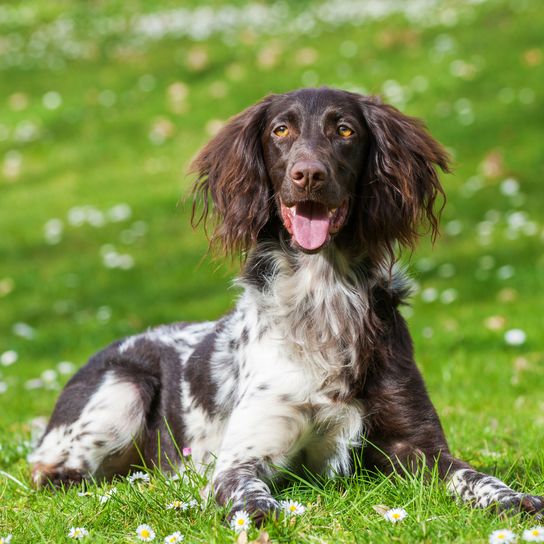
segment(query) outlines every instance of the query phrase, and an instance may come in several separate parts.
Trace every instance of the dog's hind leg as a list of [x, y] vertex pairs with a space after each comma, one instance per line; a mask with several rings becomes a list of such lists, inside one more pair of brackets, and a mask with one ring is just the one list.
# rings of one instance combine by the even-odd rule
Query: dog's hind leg
[[37, 487], [49, 483], [56, 486], [74, 483], [88, 477], [101, 478], [126, 473], [132, 464], [139, 461], [137, 442], [145, 426], [147, 411], [153, 395], [153, 379], [143, 384], [131, 381], [124, 370], [114, 365], [103, 365], [103, 359], [97, 364], [92, 361], [74, 376], [60, 396], [49, 424], [37, 448], [28, 458], [32, 466], [32, 478]]

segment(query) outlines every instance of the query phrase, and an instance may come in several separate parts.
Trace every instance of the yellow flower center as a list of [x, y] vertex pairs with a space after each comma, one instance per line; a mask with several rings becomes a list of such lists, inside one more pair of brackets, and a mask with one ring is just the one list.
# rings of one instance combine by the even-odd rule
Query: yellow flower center
[[238, 519], [237, 523], [239, 524], [237, 525], [242, 525], [246, 522], [245, 521], [243, 518], [239, 518], [241, 519]]
[[530, 533], [534, 536], [538, 536], [540, 535], [540, 531], [537, 529], [534, 530]]
[[141, 532], [141, 536], [145, 538], [149, 537], [150, 535], [149, 531], [146, 529], [142, 529]]
[[294, 512], [296, 510], [296, 506], [294, 505], [292, 505], [289, 507], [290, 511]]
[[400, 518], [400, 514], [398, 513], [393, 513], [392, 517], [395, 519], [399, 519]]

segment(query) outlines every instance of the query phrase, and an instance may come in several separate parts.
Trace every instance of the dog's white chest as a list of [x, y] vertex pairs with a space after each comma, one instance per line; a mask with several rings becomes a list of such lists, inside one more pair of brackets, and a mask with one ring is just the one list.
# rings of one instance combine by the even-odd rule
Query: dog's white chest
[[[239, 407], [241, 412], [250, 413], [256, 421], [268, 422], [270, 433], [277, 433], [276, 439], [280, 444], [287, 437], [292, 445], [286, 453], [286, 464], [298, 463], [320, 472], [329, 469], [335, 472], [345, 472], [349, 464], [349, 450], [360, 443], [363, 430], [364, 409], [360, 400], [338, 401], [331, 394], [336, 388], [340, 391], [343, 386], [340, 379], [337, 385], [323, 372], [322, 365], [313, 367], [313, 362], [302, 350], [297, 350], [273, 329], [257, 341], [250, 342], [242, 356], [244, 360], [241, 362]], [[232, 417], [237, 417], [235, 408]], [[278, 424], [270, 423], [276, 419]], [[272, 416], [278, 414], [277, 419]]]

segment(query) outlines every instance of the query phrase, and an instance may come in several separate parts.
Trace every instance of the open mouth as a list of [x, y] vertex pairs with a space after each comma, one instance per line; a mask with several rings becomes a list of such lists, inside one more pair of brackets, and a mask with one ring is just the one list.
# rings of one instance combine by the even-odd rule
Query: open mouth
[[328, 243], [332, 235], [338, 232], [342, 227], [346, 219], [348, 210], [348, 202], [347, 200], [338, 207], [334, 208], [330, 208], [326, 205], [322, 203], [308, 200], [299, 202], [289, 208], [281, 201], [281, 213], [284, 226], [297, 244], [303, 249], [307, 251], [316, 251]]

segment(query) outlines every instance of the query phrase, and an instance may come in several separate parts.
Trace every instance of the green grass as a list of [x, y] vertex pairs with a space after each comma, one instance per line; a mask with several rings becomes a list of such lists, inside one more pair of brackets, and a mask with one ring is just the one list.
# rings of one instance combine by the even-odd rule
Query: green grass
[[[172, 1], [90, 3], [33, 1], [0, 4], [0, 354], [13, 350], [19, 355], [14, 365], [0, 367], [0, 537], [13, 533], [13, 542], [66, 542], [70, 526], [85, 526], [95, 542], [134, 542], [136, 525], [150, 522], [160, 538], [179, 529], [189, 542], [232, 542], [236, 537], [223, 523], [224, 512], [214, 505], [180, 514], [164, 508], [172, 499], [196, 496], [196, 486], [168, 483], [155, 472], [149, 486], [132, 486], [123, 480], [115, 483], [118, 493], [105, 504], [76, 492], [31, 491], [27, 461], [32, 419], [50, 414], [59, 389], [69, 376], [60, 374], [44, 387], [28, 390], [27, 383], [64, 360], [81, 366], [91, 354], [114, 339], [159, 323], [216, 318], [232, 306], [237, 291], [228, 288], [237, 266], [204, 259], [207, 244], [203, 232], [189, 228], [189, 205], [178, 204], [190, 185], [183, 172], [193, 154], [209, 137], [210, 121], [226, 119], [269, 92], [281, 92], [305, 85], [328, 85], [384, 94], [405, 112], [425, 119], [434, 135], [450, 149], [455, 159], [455, 174], [442, 178], [449, 198], [443, 217], [444, 234], [433, 249], [426, 240], [408, 261], [421, 292], [435, 301], [416, 294], [409, 315], [417, 358], [455, 454], [519, 488], [544, 495], [542, 442], [544, 434], [544, 317], [544, 218], [542, 126], [544, 122], [542, 29], [544, 6], [532, 1], [443, 2], [429, 11], [427, 20], [408, 21], [401, 13], [335, 24], [318, 20], [308, 34], [289, 27], [285, 16], [265, 27], [222, 29], [199, 41], [184, 34], [148, 40], [126, 30], [134, 16], [180, 7]], [[309, 509], [293, 523], [283, 520], [265, 525], [273, 542], [486, 542], [490, 531], [507, 526], [519, 533], [533, 521], [516, 517], [506, 519], [455, 505], [435, 478], [361, 476], [312, 484], [298, 481], [278, 495], [303, 502]], [[88, 205], [104, 213], [120, 202], [130, 205], [132, 217], [98, 227], [72, 225], [67, 218], [73, 207]], [[133, 268], [107, 269], [101, 258], [106, 244], [134, 258]], [[392, 526], [371, 508], [376, 504], [404, 507], [410, 515], [401, 523]], [[47, 243], [43, 226], [54, 217], [63, 221], [59, 243]], [[509, 329], [522, 329], [528, 338], [522, 346], [507, 346], [503, 335]], [[291, 1], [284, 8], [302, 21], [314, 3]], [[520, 190], [504, 195], [506, 178], [518, 180]], [[21, 337], [16, 322], [32, 326], [32, 339]], [[186, 88], [188, 97], [175, 104], [170, 97]], [[200, 3], [191, 0], [183, 5], [194, 10]]]

